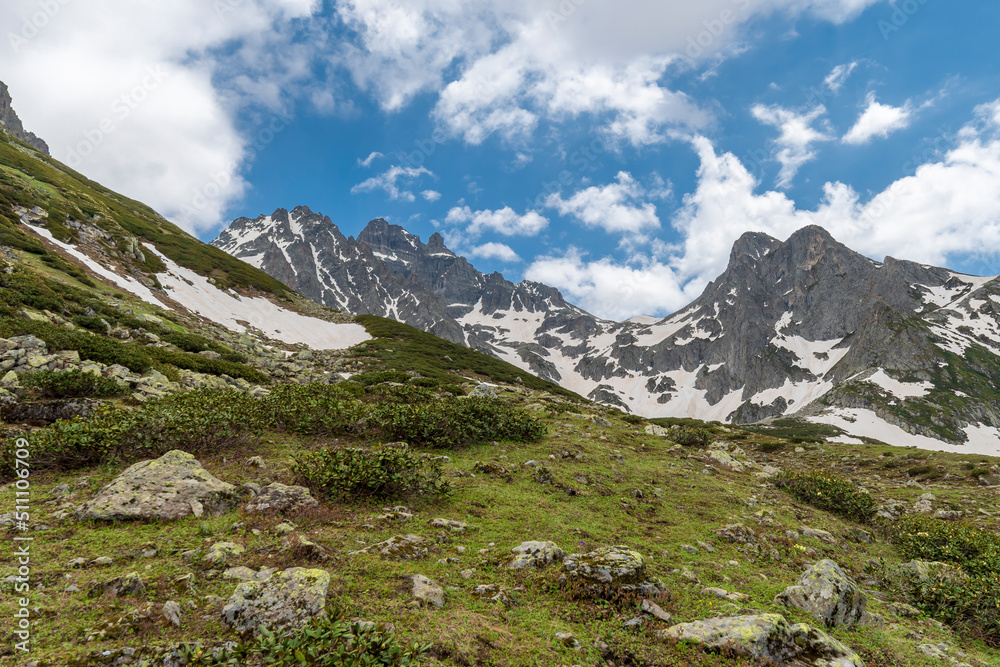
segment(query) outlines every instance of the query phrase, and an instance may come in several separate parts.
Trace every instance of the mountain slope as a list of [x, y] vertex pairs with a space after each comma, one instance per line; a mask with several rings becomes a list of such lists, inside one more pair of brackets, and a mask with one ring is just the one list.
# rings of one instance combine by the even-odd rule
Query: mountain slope
[[49, 148], [45, 141], [34, 134], [25, 130], [21, 121], [12, 106], [12, 100], [7, 85], [0, 80], [0, 126], [15, 137], [48, 156]]
[[804, 227], [784, 242], [758, 233], [747, 233], [734, 244], [727, 270], [689, 306], [664, 319], [639, 318], [621, 323], [602, 320], [566, 302], [557, 290], [533, 282], [511, 283], [498, 274], [484, 275], [447, 249], [436, 233], [426, 245], [413, 235], [380, 219], [371, 222], [356, 239], [344, 237], [331, 221], [302, 207], [252, 219], [238, 219], [213, 244], [279, 277], [317, 301], [349, 310], [391, 317], [498, 356], [585, 396], [651, 417], [689, 417], [745, 423], [791, 415], [835, 423], [861, 435], [960, 444], [971, 440], [985, 451], [997, 451], [1000, 417], [995, 386], [1000, 376], [1000, 327], [997, 318], [1000, 282], [890, 258], [876, 263], [839, 243], [820, 227]]

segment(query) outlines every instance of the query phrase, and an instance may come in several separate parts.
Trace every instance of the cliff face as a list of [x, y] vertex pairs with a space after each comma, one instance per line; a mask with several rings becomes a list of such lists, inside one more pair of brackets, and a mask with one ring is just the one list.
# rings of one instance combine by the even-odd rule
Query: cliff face
[[330, 220], [303, 207], [256, 218], [236, 220], [213, 244], [273, 275], [314, 300], [355, 313], [372, 313], [403, 321], [451, 340], [494, 354], [583, 395], [648, 416], [688, 416], [741, 423], [792, 415], [827, 421], [865, 416], [919, 435], [952, 442], [964, 442], [972, 425], [1000, 426], [997, 382], [1000, 378], [1000, 330], [996, 308], [1000, 307], [1000, 282], [890, 258], [878, 263], [851, 250], [817, 226], [802, 228], [784, 242], [759, 233], [747, 233], [734, 244], [727, 269], [689, 306], [663, 320], [604, 321], [566, 302], [557, 289], [533, 282], [512, 283], [499, 274], [485, 275], [447, 249], [437, 233], [426, 244], [400, 227], [375, 219], [355, 239], [344, 237]]
[[47, 155], [50, 155], [48, 146], [45, 142], [34, 134], [25, 130], [21, 121], [12, 106], [12, 100], [7, 85], [0, 81], [0, 125], [14, 136]]

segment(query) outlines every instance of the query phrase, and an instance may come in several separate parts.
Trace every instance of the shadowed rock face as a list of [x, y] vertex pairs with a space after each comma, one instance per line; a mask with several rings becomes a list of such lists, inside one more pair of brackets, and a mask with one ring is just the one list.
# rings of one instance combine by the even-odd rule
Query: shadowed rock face
[[14, 136], [47, 155], [49, 155], [49, 149], [46, 143], [34, 134], [25, 130], [21, 121], [12, 106], [12, 100], [7, 85], [0, 81], [0, 125]]
[[[995, 387], [1000, 375], [1000, 283], [891, 258], [879, 263], [850, 250], [819, 226], [803, 227], [783, 242], [760, 233], [748, 232], [734, 243], [727, 269], [689, 306], [662, 320], [613, 322], [596, 317], [566, 302], [557, 289], [533, 282], [511, 283], [498, 273], [485, 275], [446, 248], [439, 233], [423, 243], [418, 237], [381, 219], [371, 221], [356, 239], [344, 236], [330, 219], [301, 206], [290, 212], [280, 209], [270, 216], [236, 219], [213, 244], [257, 266], [316, 301], [354, 313], [370, 313], [392, 318], [501, 358], [601, 402], [650, 416], [683, 416], [748, 423], [785, 415], [812, 415], [833, 409], [864, 409], [909, 432], [960, 443], [969, 424], [1000, 426]], [[945, 405], [940, 396], [897, 396], [868, 377], [896, 380], [944, 388], [974, 380], [960, 402], [951, 388]], [[963, 357], [969, 347], [985, 352], [975, 363]]]

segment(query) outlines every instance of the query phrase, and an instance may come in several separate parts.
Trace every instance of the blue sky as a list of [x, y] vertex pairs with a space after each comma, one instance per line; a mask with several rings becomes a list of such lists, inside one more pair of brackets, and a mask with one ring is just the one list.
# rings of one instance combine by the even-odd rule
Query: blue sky
[[13, 0], [0, 10], [8, 41], [0, 50], [0, 73], [26, 126], [48, 140], [56, 157], [105, 184], [144, 201], [207, 241], [229, 220], [302, 204], [329, 215], [345, 234], [357, 234], [373, 217], [384, 217], [426, 238], [436, 230], [481, 270], [551, 283], [592, 313], [618, 319], [642, 313], [666, 314], [686, 304], [724, 269], [732, 243], [743, 231], [763, 231], [783, 239], [804, 224], [821, 224], [848, 245], [878, 260], [890, 255], [984, 275], [1000, 274], [1000, 74], [995, 46], [1000, 4], [966, 0], [726, 0], [680, 1], [529, 0], [326, 0], [105, 0], [98, 9], [68, 0]]

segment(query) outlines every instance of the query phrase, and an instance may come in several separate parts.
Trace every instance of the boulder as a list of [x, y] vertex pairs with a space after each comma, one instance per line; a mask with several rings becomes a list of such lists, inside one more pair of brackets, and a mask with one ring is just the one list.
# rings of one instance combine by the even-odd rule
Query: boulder
[[645, 559], [640, 553], [626, 546], [619, 545], [601, 548], [584, 554], [572, 554], [566, 557], [562, 566], [568, 580], [579, 582], [591, 588], [608, 588], [624, 592], [636, 591], [648, 595], [656, 595], [662, 591], [660, 584], [647, 576]]
[[551, 541], [526, 541], [515, 547], [511, 551], [517, 554], [510, 565], [510, 569], [523, 569], [530, 566], [537, 567], [543, 567], [549, 564], [562, 561], [566, 555], [564, 551]]
[[802, 574], [797, 585], [788, 588], [776, 596], [775, 601], [786, 606], [801, 609], [811, 614], [827, 627], [852, 626], [860, 623], [865, 620], [867, 599], [863, 591], [849, 579], [836, 562], [825, 559], [810, 567]]
[[476, 387], [475, 387], [469, 395], [470, 397], [497, 398], [497, 395], [493, 387], [487, 384], [480, 384]]
[[191, 454], [174, 449], [158, 459], [139, 462], [130, 467], [106, 486], [79, 510], [78, 517], [83, 520], [88, 519], [106, 521], [160, 519], [179, 519], [193, 514], [197, 517], [205, 513], [222, 514], [233, 508], [238, 500], [236, 487], [218, 479], [205, 470]]
[[418, 574], [410, 577], [412, 584], [412, 594], [416, 602], [421, 606], [433, 606], [437, 608], [443, 608], [445, 601], [445, 594], [443, 588], [434, 581], [423, 575]]
[[230, 542], [220, 542], [212, 545], [202, 560], [213, 565], [222, 565], [235, 558], [239, 557], [245, 553], [245, 548], [241, 545]]
[[753, 529], [749, 528], [743, 524], [732, 524], [716, 529], [715, 533], [721, 538], [732, 543], [745, 544], [752, 544], [757, 542], [757, 538]]
[[275, 482], [267, 486], [246, 505], [246, 510], [250, 512], [286, 512], [318, 505], [318, 501], [312, 497], [308, 489], [301, 486], [288, 486]]
[[246, 581], [239, 584], [232, 595], [226, 602], [222, 611], [224, 623], [237, 632], [259, 634], [261, 628], [275, 629], [289, 627], [299, 627], [310, 619], [323, 613], [331, 577], [327, 571], [320, 569], [292, 568], [274, 573], [264, 581]]
[[864, 663], [858, 655], [845, 645], [822, 631], [804, 624], [791, 624], [782, 616], [777, 613], [708, 619], [676, 625], [657, 634], [667, 638], [699, 644], [712, 651], [730, 651], [740, 656], [764, 660], [778, 664], [791, 664], [814, 667], [864, 667]]

